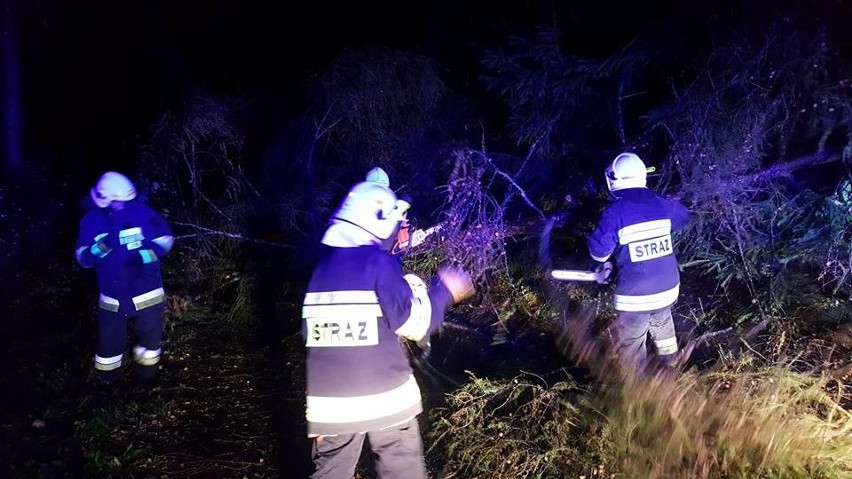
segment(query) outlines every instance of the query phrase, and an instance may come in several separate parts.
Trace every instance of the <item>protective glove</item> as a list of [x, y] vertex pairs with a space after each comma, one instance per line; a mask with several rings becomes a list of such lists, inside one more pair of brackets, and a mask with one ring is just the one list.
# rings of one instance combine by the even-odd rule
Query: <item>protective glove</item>
[[595, 281], [600, 284], [605, 284], [609, 283], [609, 279], [612, 273], [613, 267], [611, 262], [607, 261], [599, 265], [594, 269], [595, 277]]
[[128, 258], [127, 262], [129, 266], [137, 267], [158, 261], [157, 255], [151, 244], [147, 244], [143, 240], [142, 246], [134, 250], [128, 251]]
[[456, 304], [470, 297], [476, 292], [470, 275], [460, 268], [455, 266], [446, 266], [439, 269], [437, 273], [440, 280], [450, 293], [453, 299], [453, 303]]
[[114, 233], [107, 233], [94, 244], [90, 248], [91, 254], [99, 258], [103, 258], [108, 254], [121, 246], [118, 235]]

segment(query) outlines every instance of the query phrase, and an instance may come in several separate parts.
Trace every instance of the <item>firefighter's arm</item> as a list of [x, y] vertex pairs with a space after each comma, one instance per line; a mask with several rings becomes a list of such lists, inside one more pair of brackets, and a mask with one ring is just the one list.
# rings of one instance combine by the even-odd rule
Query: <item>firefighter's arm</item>
[[449, 292], [452, 301], [450, 305], [458, 303], [472, 296], [475, 291], [472, 280], [469, 274], [460, 268], [453, 266], [446, 266], [439, 269], [434, 282], [436, 286], [432, 289], [441, 286]]
[[104, 232], [95, 234], [87, 226], [84, 222], [81, 226], [75, 249], [75, 257], [78, 263], [84, 268], [90, 268], [95, 267], [101, 264], [106, 256], [119, 247], [119, 238], [117, 232], [109, 233]]
[[443, 322], [446, 311], [454, 302], [453, 295], [449, 288], [437, 276], [431, 286], [427, 286], [420, 278], [412, 274], [407, 274], [404, 279], [408, 283], [410, 307], [407, 317], [393, 326], [396, 334], [412, 341], [418, 342], [427, 341], [430, 336], [439, 330]]
[[445, 318], [446, 312], [451, 306], [468, 298], [473, 294], [474, 288], [470, 276], [459, 268], [449, 267], [442, 267], [433, 279], [429, 288], [419, 277], [410, 274], [405, 276], [413, 293], [412, 308], [409, 317], [403, 325], [396, 330], [397, 334], [419, 343], [428, 342], [429, 338], [439, 330]]
[[618, 245], [617, 230], [617, 226], [614, 218], [609, 215], [609, 210], [606, 210], [602, 216], [596, 228], [587, 239], [587, 245], [591, 259], [595, 262], [594, 266], [596, 267], [608, 261]]
[[428, 323], [424, 328], [422, 311], [428, 304], [424, 305], [421, 301], [417, 301], [408, 282], [403, 276], [401, 263], [390, 255], [376, 255], [376, 284], [375, 289], [384, 320], [388, 323], [389, 327], [398, 335], [409, 338], [410, 332], [419, 331], [428, 327]]
[[428, 346], [431, 335], [439, 331], [444, 321], [447, 310], [452, 306], [472, 296], [475, 290], [470, 276], [459, 267], [446, 266], [439, 269], [428, 290], [428, 298], [430, 306], [429, 317], [429, 327], [425, 334], [417, 338], [413, 338], [421, 347]]
[[688, 223], [691, 215], [689, 210], [684, 205], [677, 201], [673, 200], [667, 200], [669, 212], [672, 224], [672, 231], [678, 231], [685, 227]]
[[142, 242], [142, 247], [137, 251], [143, 263], [148, 263], [156, 261], [165, 257], [173, 247], [174, 241], [171, 231], [166, 221], [158, 215], [153, 214], [143, 229], [145, 238]]
[[419, 341], [427, 337], [439, 329], [447, 309], [454, 304], [468, 298], [474, 291], [470, 277], [459, 268], [449, 267], [441, 268], [429, 287], [419, 278], [413, 275], [402, 275], [400, 263], [389, 256], [382, 261], [386, 264], [380, 269], [377, 293], [384, 316], [396, 334], [414, 341]]

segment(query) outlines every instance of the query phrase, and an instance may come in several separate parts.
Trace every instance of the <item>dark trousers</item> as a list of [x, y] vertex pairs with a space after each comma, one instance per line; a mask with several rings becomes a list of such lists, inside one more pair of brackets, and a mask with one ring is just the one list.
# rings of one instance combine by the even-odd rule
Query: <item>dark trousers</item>
[[314, 439], [312, 449], [312, 455], [316, 470], [310, 479], [351, 479], [355, 472], [365, 438], [368, 442], [368, 446], [375, 456], [375, 471], [379, 479], [426, 479], [426, 473], [418, 422], [415, 418], [400, 425], [376, 431], [370, 431], [366, 433], [330, 436]]
[[[164, 302], [141, 310], [129, 313], [108, 311], [104, 309], [99, 309], [96, 355], [101, 358], [113, 358], [122, 356], [127, 348], [128, 332], [128, 323], [131, 323], [138, 342], [137, 345], [148, 350], [156, 350], [160, 349], [163, 333]], [[140, 379], [151, 379], [155, 376], [159, 366], [155, 364], [137, 365], [137, 369]], [[96, 363], [96, 370], [102, 380], [111, 381], [118, 377], [119, 369], [101, 370]]]
[[613, 349], [617, 360], [621, 365], [625, 373], [629, 376], [643, 373], [648, 363], [647, 339], [652, 339], [661, 361], [665, 363], [672, 358], [677, 351], [676, 334], [670, 306], [659, 310], [644, 312], [629, 312], [617, 311], [616, 319], [609, 329], [614, 339]]

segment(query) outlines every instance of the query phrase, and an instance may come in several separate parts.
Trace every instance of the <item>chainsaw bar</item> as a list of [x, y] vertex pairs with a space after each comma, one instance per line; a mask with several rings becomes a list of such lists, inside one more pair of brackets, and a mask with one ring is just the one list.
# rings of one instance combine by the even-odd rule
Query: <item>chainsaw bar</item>
[[582, 270], [552, 270], [551, 273], [552, 278], [565, 281], [597, 281], [601, 275], [592, 271]]

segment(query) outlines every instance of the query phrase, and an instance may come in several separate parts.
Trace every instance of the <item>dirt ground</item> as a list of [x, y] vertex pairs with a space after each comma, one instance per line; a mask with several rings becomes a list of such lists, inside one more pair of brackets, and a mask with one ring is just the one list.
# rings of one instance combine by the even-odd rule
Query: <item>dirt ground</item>
[[253, 337], [235, 337], [204, 323], [183, 324], [170, 332], [157, 386], [146, 391], [134, 386], [132, 370], [127, 370], [124, 382], [111, 391], [96, 390], [89, 382], [91, 353], [79, 344], [89, 343], [86, 330], [59, 332], [54, 336], [16, 342], [7, 352], [0, 384], [2, 393], [0, 420], [0, 477], [17, 478], [103, 477], [130, 478], [166, 477], [183, 478], [306, 478], [310, 469], [309, 448], [302, 419], [304, 401], [301, 344], [293, 335], [267, 344]]
[[[21, 313], [30, 317], [5, 334], [16, 339], [5, 349], [0, 388], [0, 478], [307, 478], [312, 469], [304, 419], [304, 350], [294, 322], [243, 334], [232, 334], [203, 319], [169, 322], [158, 384], [150, 391], [136, 387], [132, 369], [126, 369], [123, 381], [113, 390], [103, 391], [92, 386], [91, 358], [94, 335], [93, 318], [81, 312], [47, 328], [32, 317], [49, 313], [45, 309]], [[466, 379], [466, 371], [517, 371], [524, 367], [540, 367], [558, 359], [544, 337], [534, 336], [522, 346], [508, 341], [488, 351], [486, 341], [470, 329], [460, 328], [451, 341], [434, 341], [429, 364], [435, 369], [415, 368], [427, 407], [441, 404], [443, 393]], [[355, 476], [359, 479], [371, 478], [367, 455]], [[428, 456], [427, 462], [436, 476], [441, 460]]]
[[[132, 370], [127, 370], [125, 382], [113, 391], [100, 391], [90, 385], [92, 326], [90, 318], [72, 315], [63, 327], [45, 328], [34, 322], [5, 333], [16, 340], [5, 347], [0, 392], [0, 478], [306, 478], [311, 470], [309, 441], [305, 438], [303, 355], [301, 339], [292, 324], [237, 336], [202, 320], [180, 322], [169, 329], [159, 381], [155, 388], [145, 391], [134, 386]], [[436, 341], [430, 359], [437, 373], [416, 369], [428, 405], [440, 404], [442, 393], [465, 378], [465, 370], [499, 374], [525, 369], [540, 371], [569, 366], [554, 350], [551, 338], [539, 335], [512, 338], [493, 347], [475, 337], [458, 335], [451, 341]], [[852, 330], [844, 326], [803, 332], [794, 345], [811, 363], [835, 375], [834, 392], [847, 410], [852, 407]], [[704, 362], [720, 341], [705, 343], [703, 353], [695, 356]], [[441, 458], [426, 457], [436, 477]], [[372, 475], [361, 467], [355, 477], [365, 479]], [[758, 339], [750, 347], [761, 347]]]

